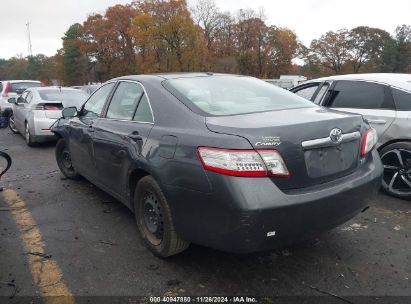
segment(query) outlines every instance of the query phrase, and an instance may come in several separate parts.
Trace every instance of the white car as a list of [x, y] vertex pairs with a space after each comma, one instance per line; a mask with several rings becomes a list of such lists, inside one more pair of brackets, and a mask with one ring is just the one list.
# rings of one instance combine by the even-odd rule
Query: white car
[[61, 112], [64, 107], [70, 107], [75, 106], [79, 109], [88, 97], [88, 94], [80, 90], [70, 88], [54, 87], [43, 87], [39, 88], [30, 88], [23, 92], [21, 96], [17, 98], [10, 98], [8, 102], [13, 105], [11, 114], [9, 120], [9, 127], [13, 133], [19, 133], [24, 136], [28, 145], [32, 146], [38, 143], [56, 139], [54, 135], [50, 130], [55, 121], [61, 117]]
[[41, 81], [31, 80], [7, 80], [0, 82], [0, 113], [4, 113], [3, 117], [4, 116], [8, 116], [11, 112], [12, 106], [7, 100], [11, 98], [16, 98], [24, 92], [27, 88], [34, 87], [41, 87], [42, 85]]

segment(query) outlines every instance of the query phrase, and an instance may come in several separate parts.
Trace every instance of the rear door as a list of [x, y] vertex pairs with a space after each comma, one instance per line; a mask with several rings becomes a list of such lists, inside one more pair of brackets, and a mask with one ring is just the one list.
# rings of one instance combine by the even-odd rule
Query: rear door
[[143, 87], [140, 83], [132, 81], [120, 81], [107, 108], [105, 117], [101, 119], [96, 127], [94, 139], [93, 137], [95, 158], [97, 165], [97, 171], [104, 185], [112, 192], [118, 196], [125, 197], [127, 186], [128, 173], [133, 161], [142, 157], [142, 150], [153, 126], [154, 120], [148, 98]]
[[396, 118], [396, 112], [394, 102], [388, 86], [382, 84], [362, 81], [337, 81], [333, 87], [332, 87], [329, 95], [324, 103], [327, 106], [336, 110], [362, 114], [364, 118], [366, 118], [370, 125], [377, 130], [379, 136], [380, 138]]
[[94, 158], [93, 144], [92, 140], [94, 136], [95, 126], [102, 115], [104, 106], [110, 95], [115, 85], [114, 81], [103, 86], [90, 97], [80, 111], [79, 116], [70, 120], [68, 128], [69, 138], [69, 146], [73, 164], [77, 171], [90, 179], [98, 180], [98, 175], [96, 171], [96, 164]]

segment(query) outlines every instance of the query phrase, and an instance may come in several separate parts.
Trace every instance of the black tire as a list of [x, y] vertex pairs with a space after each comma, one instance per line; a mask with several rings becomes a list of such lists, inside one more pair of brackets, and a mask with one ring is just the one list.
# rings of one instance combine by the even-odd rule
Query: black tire
[[392, 196], [403, 199], [411, 199], [411, 142], [398, 142], [389, 145], [380, 150], [379, 153], [384, 166], [384, 172], [382, 186], [383, 191]]
[[[140, 236], [149, 250], [156, 256], [163, 258], [177, 254], [185, 250], [189, 246], [189, 242], [184, 240], [179, 237], [174, 228], [173, 221], [170, 208], [164, 195], [157, 182], [150, 176], [145, 176], [137, 183], [134, 198], [134, 207], [136, 220]], [[158, 223], [153, 225], [153, 221]], [[151, 219], [151, 214], [154, 219]]]
[[35, 145], [35, 143], [33, 137], [30, 132], [30, 128], [29, 127], [28, 122], [25, 122], [25, 131], [24, 138], [25, 136], [26, 144], [30, 147], [36, 146]]
[[9, 128], [14, 134], [18, 134], [19, 133], [15, 126], [14, 119], [14, 114], [12, 113], [11, 112], [8, 118], [9, 119], [8, 124]]
[[71, 162], [70, 152], [68, 148], [68, 146], [66, 142], [63, 138], [60, 138], [57, 143], [55, 152], [56, 158], [57, 163], [60, 170], [64, 176], [70, 179], [78, 179], [80, 176], [77, 172], [73, 166]]

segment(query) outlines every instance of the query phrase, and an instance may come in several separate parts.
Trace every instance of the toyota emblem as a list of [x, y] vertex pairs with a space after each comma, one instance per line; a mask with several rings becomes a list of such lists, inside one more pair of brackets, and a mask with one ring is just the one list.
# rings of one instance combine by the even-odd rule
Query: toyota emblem
[[338, 128], [333, 128], [330, 133], [330, 137], [331, 141], [335, 143], [339, 143], [341, 142], [343, 137], [342, 130]]

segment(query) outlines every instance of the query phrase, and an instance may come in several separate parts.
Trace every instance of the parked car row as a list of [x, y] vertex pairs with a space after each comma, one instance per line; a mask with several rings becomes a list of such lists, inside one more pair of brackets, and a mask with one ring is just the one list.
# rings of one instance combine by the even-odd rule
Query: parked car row
[[27, 145], [32, 146], [37, 143], [48, 141], [57, 139], [51, 131], [51, 126], [62, 116], [61, 112], [64, 107], [76, 106], [80, 108], [88, 96], [85, 92], [71, 88], [51, 87], [32, 87], [27, 89], [18, 97], [12, 97], [8, 99], [8, 103], [11, 107], [11, 112], [9, 116], [9, 126], [12, 132], [21, 134], [25, 137]]
[[354, 74], [328, 77], [312, 80], [293, 88], [291, 91], [319, 105], [341, 111], [361, 114], [378, 133], [378, 139], [377, 147], [384, 165], [384, 176], [382, 184], [382, 188], [391, 195], [402, 198], [411, 198], [411, 79], [411, 75], [407, 74]]
[[251, 77], [208, 73], [178, 73], [119, 77], [104, 83], [88, 97], [80, 88], [28, 88], [20, 97], [7, 99], [12, 102], [11, 129], [24, 135], [29, 145], [48, 139], [57, 139], [56, 159], [61, 172], [68, 178], [84, 177], [125, 204], [135, 215], [141, 238], [155, 255], [166, 257], [183, 251], [191, 242], [231, 252], [251, 252], [285, 246], [317, 235], [348, 220], [364, 209], [382, 184], [386, 192], [404, 198], [411, 198], [411, 136], [407, 132], [411, 115], [411, 79], [406, 75], [348, 75], [312, 80], [287, 91]]

